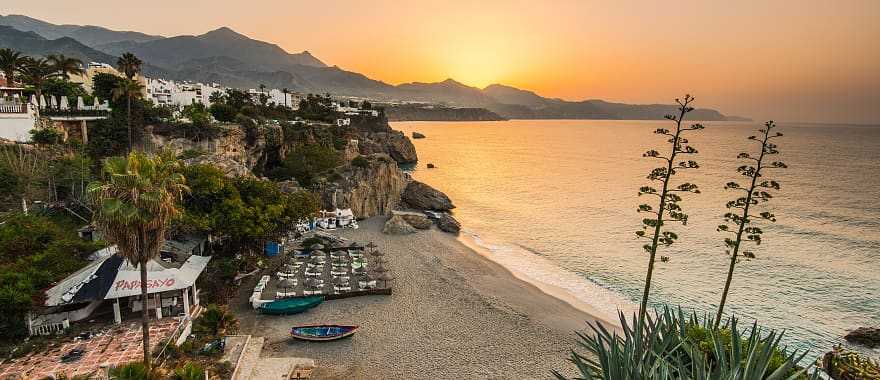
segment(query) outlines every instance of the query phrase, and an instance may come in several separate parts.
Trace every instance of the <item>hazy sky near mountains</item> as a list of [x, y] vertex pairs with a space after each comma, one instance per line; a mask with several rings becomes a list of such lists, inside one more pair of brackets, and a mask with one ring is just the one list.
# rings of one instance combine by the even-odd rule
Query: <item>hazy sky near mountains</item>
[[475, 87], [499, 82], [535, 91], [541, 95], [576, 100], [593, 98], [634, 103], [666, 103], [688, 91], [696, 96], [698, 106], [719, 108], [723, 113], [775, 120], [868, 123], [880, 123], [880, 0], [715, 1], [406, 1], [384, 0], [358, 1], [230, 0], [157, 0], [123, 3], [107, 0], [80, 2], [51, 0], [47, 1], [5, 1], [0, 14], [22, 14], [56, 23], [89, 24], [161, 35], [200, 34], [224, 25], [256, 39], [276, 43], [291, 52], [308, 50], [322, 61], [390, 83], [439, 81], [451, 77]]

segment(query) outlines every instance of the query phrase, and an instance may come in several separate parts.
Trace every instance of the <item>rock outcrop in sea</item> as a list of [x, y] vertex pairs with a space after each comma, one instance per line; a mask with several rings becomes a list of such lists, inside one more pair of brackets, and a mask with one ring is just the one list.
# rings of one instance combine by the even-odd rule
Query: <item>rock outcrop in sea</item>
[[344, 208], [351, 208], [356, 218], [366, 218], [388, 214], [399, 205], [402, 193], [407, 184], [408, 178], [398, 167], [396, 162], [389, 156], [383, 153], [377, 153], [367, 156], [370, 165], [366, 167], [360, 167], [348, 164], [338, 168], [334, 173], [334, 179], [320, 182], [316, 187], [326, 209]]
[[880, 328], [876, 327], [860, 327], [846, 334], [844, 338], [847, 342], [864, 346], [871, 348], [880, 347]]
[[418, 181], [413, 180], [407, 186], [403, 193], [402, 198], [405, 203], [409, 206], [416, 209], [438, 211], [449, 211], [455, 207], [446, 194], [428, 185]]

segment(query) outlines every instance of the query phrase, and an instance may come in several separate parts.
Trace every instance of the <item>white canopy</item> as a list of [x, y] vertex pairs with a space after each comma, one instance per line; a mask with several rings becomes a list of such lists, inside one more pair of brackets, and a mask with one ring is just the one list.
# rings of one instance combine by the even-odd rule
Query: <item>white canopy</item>
[[[93, 253], [94, 260], [47, 291], [45, 305], [52, 306], [86, 302], [101, 299], [112, 299], [141, 294], [139, 266], [130, 264], [120, 256], [115, 254], [115, 246]], [[147, 281], [148, 293], [153, 293], [183, 289], [193, 285], [198, 277], [205, 269], [211, 256], [188, 255], [183, 262], [167, 263], [157, 258], [147, 263], [148, 272]]]

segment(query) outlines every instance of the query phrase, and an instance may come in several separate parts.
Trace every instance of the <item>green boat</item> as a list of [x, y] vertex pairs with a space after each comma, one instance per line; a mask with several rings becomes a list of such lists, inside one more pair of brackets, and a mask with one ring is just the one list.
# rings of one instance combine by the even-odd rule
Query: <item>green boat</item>
[[260, 309], [263, 314], [280, 315], [287, 315], [300, 313], [317, 306], [322, 303], [324, 299], [323, 296], [310, 296], [308, 297], [292, 298], [280, 299], [261, 305]]

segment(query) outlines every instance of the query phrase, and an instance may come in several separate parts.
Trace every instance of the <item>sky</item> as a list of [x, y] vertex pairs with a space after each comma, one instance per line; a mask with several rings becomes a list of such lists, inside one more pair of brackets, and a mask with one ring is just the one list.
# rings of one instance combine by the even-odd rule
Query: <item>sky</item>
[[22, 14], [55, 23], [88, 24], [169, 36], [185, 34], [198, 35], [225, 25], [252, 38], [275, 43], [292, 53], [307, 50], [326, 63], [390, 83], [442, 81], [448, 77], [479, 88], [497, 82], [534, 91], [543, 96], [572, 100], [595, 99], [633, 103], [668, 103], [687, 92], [696, 96], [698, 107], [715, 108], [724, 113], [764, 120], [880, 124], [880, 0], [794, 1], [752, 0], [652, 1], [516, 1], [418, 1], [372, 0], [368, 1], [230, 0], [153, 0], [140, 2], [48, 0], [5, 2], [0, 14]]

